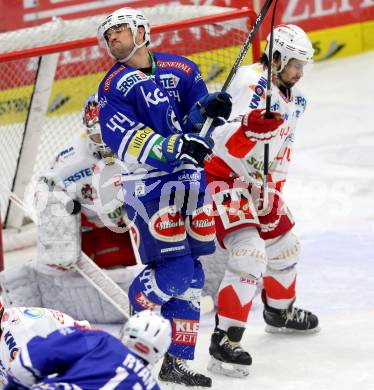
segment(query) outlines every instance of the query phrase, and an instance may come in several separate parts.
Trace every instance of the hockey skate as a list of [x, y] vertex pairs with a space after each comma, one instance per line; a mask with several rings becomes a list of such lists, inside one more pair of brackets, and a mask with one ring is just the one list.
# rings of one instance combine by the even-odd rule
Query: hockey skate
[[291, 333], [295, 332], [306, 333], [313, 333], [319, 331], [318, 322], [318, 317], [314, 314], [308, 311], [296, 307], [292, 305], [287, 309], [279, 309], [273, 308], [265, 304], [263, 313], [263, 317], [267, 325], [266, 326], [265, 331], [269, 333]]
[[208, 370], [214, 373], [234, 377], [245, 377], [249, 375], [249, 367], [252, 363], [252, 359], [249, 353], [242, 349], [239, 343], [242, 337], [245, 328], [239, 327], [230, 327], [227, 332], [216, 328], [211, 337], [211, 342], [209, 352], [211, 356], [208, 366]]
[[164, 383], [174, 384], [178, 384], [183, 385], [187, 387], [212, 387], [212, 382], [211, 378], [205, 376], [194, 371], [187, 366], [186, 360], [178, 358], [166, 353], [159, 373], [159, 380]]

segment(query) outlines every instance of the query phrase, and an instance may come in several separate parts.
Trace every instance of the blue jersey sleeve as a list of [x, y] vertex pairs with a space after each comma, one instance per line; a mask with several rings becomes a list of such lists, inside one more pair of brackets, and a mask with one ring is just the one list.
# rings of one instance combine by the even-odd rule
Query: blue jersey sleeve
[[104, 79], [99, 88], [99, 115], [103, 141], [116, 153], [119, 158], [127, 163], [145, 163], [166, 171], [171, 171], [173, 168], [162, 154], [161, 144], [167, 136], [176, 133], [181, 133], [182, 129], [177, 118], [171, 97], [160, 89], [158, 85], [140, 71], [136, 70], [128, 71], [117, 73], [108, 87], [108, 80], [113, 72]]
[[208, 94], [208, 90], [198, 66], [192, 61], [184, 57], [172, 54], [158, 53], [153, 53], [155, 59], [157, 64], [156, 73], [156, 77], [160, 83], [176, 101], [178, 112], [183, 122], [186, 123], [184, 132], [189, 132], [194, 131], [191, 125], [186, 120], [191, 109], [196, 102], [204, 96]]
[[25, 365], [29, 361], [33, 370], [40, 373], [42, 377], [58, 372], [60, 373], [65, 371], [83, 356], [87, 353], [88, 349], [86, 338], [82, 336], [82, 332], [90, 332], [72, 327], [67, 327], [53, 332], [45, 338], [43, 337], [37, 336], [30, 340], [27, 345], [28, 354], [28, 358], [23, 360]]

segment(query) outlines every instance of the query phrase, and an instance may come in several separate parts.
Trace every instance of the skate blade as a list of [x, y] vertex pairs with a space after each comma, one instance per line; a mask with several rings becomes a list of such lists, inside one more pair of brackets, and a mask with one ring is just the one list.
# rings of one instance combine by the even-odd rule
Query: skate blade
[[163, 389], [174, 390], [182, 390], [191, 389], [195, 390], [202, 389], [208, 389], [207, 387], [195, 386], [187, 386], [183, 384], [178, 384], [170, 382], [159, 381], [160, 387], [163, 390]]
[[314, 334], [319, 332], [321, 327], [317, 326], [316, 328], [304, 330], [293, 329], [284, 327], [275, 327], [270, 325], [266, 325], [265, 330], [265, 332], [273, 334]]
[[223, 375], [231, 377], [241, 378], [246, 377], [249, 375], [249, 366], [223, 362], [211, 357], [207, 369], [211, 372], [219, 375]]

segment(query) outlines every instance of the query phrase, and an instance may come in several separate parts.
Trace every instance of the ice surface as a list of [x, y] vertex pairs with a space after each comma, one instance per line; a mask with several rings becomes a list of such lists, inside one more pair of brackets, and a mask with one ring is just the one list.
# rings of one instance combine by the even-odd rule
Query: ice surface
[[[312, 70], [302, 82], [303, 91], [309, 98], [309, 105], [297, 131], [295, 150], [288, 180], [285, 190], [287, 202], [297, 222], [295, 229], [301, 240], [302, 252], [299, 268], [297, 304], [315, 312], [320, 318], [321, 332], [313, 335], [271, 335], [264, 332], [261, 303], [256, 301], [242, 345], [252, 354], [253, 362], [249, 377], [244, 379], [235, 379], [213, 375], [213, 389], [260, 390], [374, 390], [374, 148], [374, 71], [374, 51], [354, 57], [315, 64]], [[206, 369], [210, 334], [213, 328], [213, 315], [203, 316], [197, 348], [196, 358], [191, 366], [207, 373]], [[31, 256], [30, 251], [24, 251], [17, 254], [7, 255], [6, 264]], [[118, 329], [112, 326], [109, 331], [116, 333]]]

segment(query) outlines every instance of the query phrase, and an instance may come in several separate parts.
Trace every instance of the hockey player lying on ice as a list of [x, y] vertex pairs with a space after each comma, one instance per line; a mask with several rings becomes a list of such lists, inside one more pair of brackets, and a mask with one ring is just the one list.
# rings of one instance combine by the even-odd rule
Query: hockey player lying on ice
[[[215, 142], [214, 157], [205, 165], [208, 187], [212, 192], [214, 207], [217, 211], [216, 220], [217, 239], [221, 246], [226, 249], [227, 265], [218, 293], [216, 324], [209, 351], [212, 358], [208, 368], [213, 372], [235, 376], [246, 376], [252, 360], [250, 354], [241, 348], [240, 343], [247, 321], [258, 282], [263, 278], [262, 296], [264, 304], [263, 316], [269, 332], [298, 331], [306, 332], [315, 331], [319, 325], [317, 316], [303, 309], [295, 307], [297, 265], [299, 258], [299, 242], [291, 230], [295, 223], [282, 197], [282, 188], [285, 183], [298, 119], [304, 112], [307, 100], [295, 85], [303, 75], [304, 67], [312, 60], [314, 51], [306, 33], [295, 25], [282, 25], [274, 30], [273, 87], [270, 118], [265, 117], [265, 95], [267, 80], [268, 44], [259, 64], [241, 67], [229, 89], [233, 97], [233, 109], [228, 124], [216, 129], [212, 136]], [[263, 209], [262, 189], [263, 179], [264, 142], [270, 145], [269, 168], [269, 193], [267, 209]], [[213, 267], [220, 258], [215, 254], [204, 259], [204, 265]], [[223, 362], [232, 364], [231, 368], [222, 366]]]
[[82, 329], [70, 327], [65, 327], [50, 334], [32, 338], [22, 349], [11, 364], [8, 373], [9, 384], [4, 389], [64, 389], [87, 390], [110, 389], [126, 390], [130, 389], [141, 390], [156, 390], [160, 389], [151, 372], [152, 365], [156, 363], [163, 355], [170, 344], [171, 336], [171, 329], [169, 321], [154, 313], [147, 310], [132, 317], [127, 321], [121, 333], [120, 340], [104, 331], [93, 329]]
[[77, 321], [65, 314], [59, 311], [38, 307], [23, 307], [3, 308], [1, 296], [0, 299], [0, 388], [3, 388], [7, 381], [7, 370], [10, 364], [15, 358], [24, 345], [34, 337], [39, 336], [44, 337], [56, 330], [69, 326], [80, 327], [84, 327], [88, 328], [91, 325], [86, 321]]
[[[102, 143], [98, 118], [98, 105], [96, 95], [91, 95], [84, 104], [83, 115], [84, 127], [74, 140], [58, 153], [52, 164], [42, 174], [36, 190], [35, 203], [40, 221], [38, 228], [38, 257], [35, 262], [8, 268], [0, 274], [0, 278], [5, 304], [15, 306], [30, 306], [51, 307], [62, 311], [78, 319], [86, 319], [94, 323], [110, 323], [123, 321], [123, 316], [76, 272], [64, 270], [64, 264], [76, 261], [81, 249], [101, 267], [106, 269], [110, 276], [126, 290], [138, 270], [137, 267], [128, 267], [136, 263], [128, 229], [125, 225], [123, 207], [123, 193], [121, 189], [121, 161], [114, 159], [113, 152]], [[60, 208], [69, 208], [69, 213], [63, 213]], [[82, 220], [80, 228], [79, 212]]]

